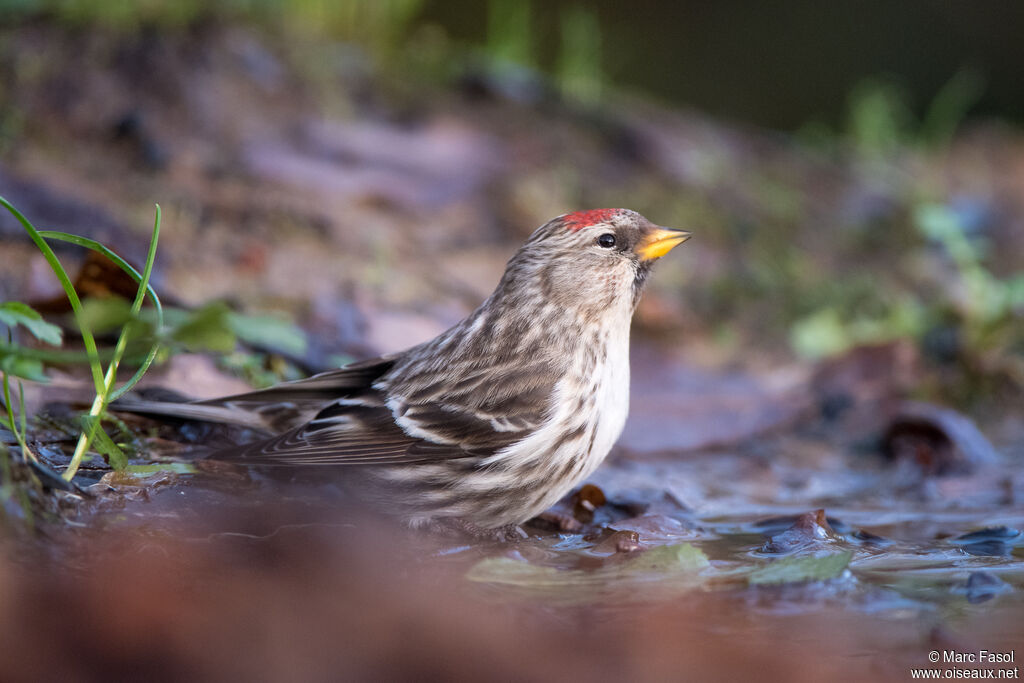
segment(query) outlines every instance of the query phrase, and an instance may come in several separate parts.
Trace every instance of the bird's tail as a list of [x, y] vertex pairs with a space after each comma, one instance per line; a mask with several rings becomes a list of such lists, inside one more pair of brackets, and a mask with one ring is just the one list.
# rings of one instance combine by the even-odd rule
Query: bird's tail
[[271, 427], [264, 416], [258, 412], [246, 410], [240, 410], [236, 407], [225, 405], [212, 405], [188, 402], [172, 402], [138, 399], [120, 399], [111, 404], [111, 409], [118, 412], [125, 412], [152, 416], [167, 417], [230, 425], [270, 432]]
[[[278, 434], [297, 427], [313, 418], [324, 406], [337, 398], [368, 390], [377, 379], [394, 365], [394, 357], [382, 357], [353, 364], [304, 379], [284, 383], [265, 389], [213, 399], [195, 401], [155, 400], [146, 395], [116, 400], [110, 408], [117, 411], [208, 422], [259, 430], [271, 434]], [[171, 398], [167, 393], [159, 392], [157, 399]]]

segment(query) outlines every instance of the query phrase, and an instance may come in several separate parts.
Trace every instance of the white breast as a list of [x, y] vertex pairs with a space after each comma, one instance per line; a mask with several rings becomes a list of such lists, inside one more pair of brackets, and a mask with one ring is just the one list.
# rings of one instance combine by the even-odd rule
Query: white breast
[[[483, 465], [498, 463], [533, 471], [538, 478], [560, 483], [561, 492], [551, 491], [551, 499], [542, 502], [549, 506], [564, 492], [593, 472], [604, 459], [621, 433], [628, 413], [629, 403], [629, 327], [627, 318], [625, 323], [602, 335], [606, 346], [597, 355], [602, 359], [585, 373], [583, 360], [556, 385], [554, 405], [558, 407], [545, 425], [523, 440], [485, 459]], [[472, 486], [481, 488], [494, 484], [503, 473], [499, 470], [489, 474], [485, 470], [474, 474]], [[567, 441], [562, 438], [565, 433], [574, 431], [579, 425], [587, 428], [575, 439]]]
[[596, 417], [596, 432], [589, 458], [593, 463], [584, 476], [594, 469], [603, 460], [622, 432], [629, 410], [630, 365], [629, 358], [629, 328], [628, 324], [609, 331], [608, 339], [603, 362], [599, 364], [594, 373], [594, 389]]

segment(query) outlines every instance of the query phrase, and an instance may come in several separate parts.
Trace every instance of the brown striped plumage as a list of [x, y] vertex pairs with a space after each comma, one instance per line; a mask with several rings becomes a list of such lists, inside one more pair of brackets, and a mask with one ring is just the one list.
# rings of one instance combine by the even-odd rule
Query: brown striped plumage
[[400, 352], [249, 394], [187, 404], [132, 403], [126, 409], [253, 426], [275, 434], [267, 439], [216, 453], [211, 457], [258, 466], [292, 467], [359, 466], [378, 495], [391, 496], [393, 504], [410, 523], [456, 518], [486, 530], [520, 523], [545, 510], [595, 469], [605, 457], [622, 429], [628, 408], [630, 320], [654, 260], [688, 237], [688, 233], [659, 228], [631, 210], [603, 209], [560, 216], [538, 229], [511, 259], [494, 293], [473, 313], [437, 338]]

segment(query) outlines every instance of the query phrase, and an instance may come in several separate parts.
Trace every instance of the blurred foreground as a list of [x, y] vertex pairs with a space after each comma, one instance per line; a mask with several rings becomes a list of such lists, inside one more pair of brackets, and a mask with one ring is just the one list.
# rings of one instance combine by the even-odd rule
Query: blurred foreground
[[[885, 562], [885, 553], [859, 546], [853, 572], [827, 581], [769, 582], [747, 587], [727, 569], [747, 562], [712, 560], [712, 583], [684, 562], [650, 559], [652, 551], [616, 555], [613, 544], [600, 547], [535, 531], [532, 539], [515, 547], [463, 546], [390, 528], [353, 512], [311, 504], [308, 490], [301, 503], [180, 481], [163, 483], [133, 502], [129, 486], [118, 486], [120, 502], [88, 519], [88, 528], [48, 531], [46, 543], [29, 549], [9, 543], [0, 574], [0, 635], [8, 649], [2, 666], [5, 680], [382, 680], [406, 679], [619, 680], [732, 680], [748, 676], [766, 680], [905, 680], [911, 667], [926, 666], [926, 652], [936, 649], [1007, 651], [1019, 645], [1019, 599], [993, 610], [982, 589], [950, 596], [933, 608], [867, 581], [873, 559]], [[759, 541], [751, 526], [731, 521], [687, 532], [661, 521], [664, 530], [692, 540], [714, 557], [747, 555], [741, 544]], [[890, 572], [894, 580], [919, 592], [934, 584], [929, 575], [953, 556], [896, 550], [910, 570]], [[639, 534], [656, 545], [672, 541], [658, 536], [649, 519]], [[520, 570], [558, 561], [563, 567], [553, 575]]]

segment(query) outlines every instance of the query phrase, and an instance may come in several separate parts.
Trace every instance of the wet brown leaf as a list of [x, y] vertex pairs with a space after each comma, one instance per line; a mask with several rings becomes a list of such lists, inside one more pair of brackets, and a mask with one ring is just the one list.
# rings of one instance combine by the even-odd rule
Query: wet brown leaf
[[785, 554], [800, 549], [817, 546], [836, 540], [836, 534], [827, 520], [824, 509], [819, 509], [799, 516], [791, 527], [773, 537], [761, 547], [762, 552], [776, 554]]
[[617, 530], [596, 544], [591, 548], [591, 552], [595, 554], [605, 554], [628, 553], [636, 551], [641, 549], [640, 540], [640, 535], [637, 531], [631, 530]]
[[584, 484], [573, 496], [572, 500], [573, 504], [573, 513], [576, 519], [584, 523], [589, 523], [593, 521], [595, 511], [600, 507], [604, 506], [607, 502], [604, 492], [597, 486], [592, 484]]
[[1001, 460], [1000, 455], [977, 427], [974, 422], [964, 415], [951, 409], [920, 402], [906, 402], [900, 404], [885, 431], [883, 439], [883, 450], [889, 459], [910, 461], [921, 467], [928, 474], [940, 475], [969, 472], [979, 467], [998, 464]]

